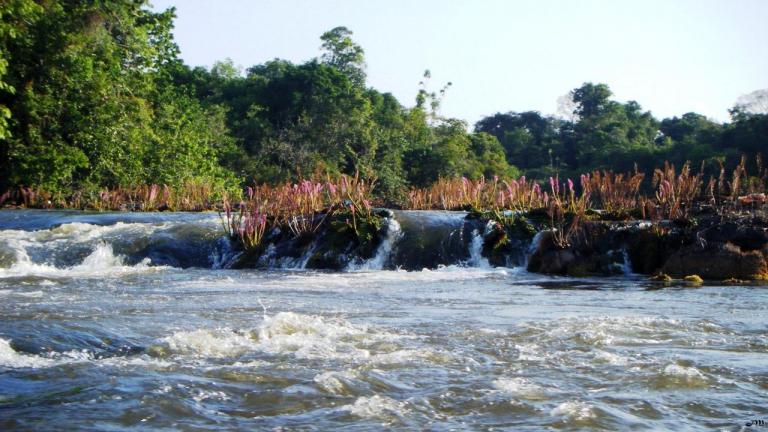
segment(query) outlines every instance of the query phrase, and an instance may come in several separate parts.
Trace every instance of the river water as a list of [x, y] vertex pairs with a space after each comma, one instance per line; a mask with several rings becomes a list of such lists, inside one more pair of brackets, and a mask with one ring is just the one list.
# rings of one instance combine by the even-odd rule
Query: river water
[[[745, 423], [768, 418], [768, 290], [755, 286], [658, 287], [632, 275], [603, 279], [573, 279], [529, 274], [521, 268], [491, 268], [470, 251], [468, 261], [424, 271], [362, 270], [333, 273], [292, 269], [250, 270], [219, 269], [230, 253], [219, 229], [216, 214], [103, 214], [0, 210], [0, 430], [242, 429], [299, 430], [462, 429], [499, 430], [752, 430]], [[379, 248], [394, 255], [398, 245]]]

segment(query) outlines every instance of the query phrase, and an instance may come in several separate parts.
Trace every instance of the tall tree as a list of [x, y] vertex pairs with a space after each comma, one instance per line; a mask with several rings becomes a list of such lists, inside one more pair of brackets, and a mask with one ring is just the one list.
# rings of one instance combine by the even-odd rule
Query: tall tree
[[337, 68], [345, 74], [355, 83], [359, 85], [364, 85], [366, 76], [365, 72], [364, 49], [356, 44], [351, 37], [353, 32], [344, 26], [340, 26], [332, 29], [321, 36], [322, 45], [321, 46], [324, 51], [321, 57], [322, 61], [327, 64]]

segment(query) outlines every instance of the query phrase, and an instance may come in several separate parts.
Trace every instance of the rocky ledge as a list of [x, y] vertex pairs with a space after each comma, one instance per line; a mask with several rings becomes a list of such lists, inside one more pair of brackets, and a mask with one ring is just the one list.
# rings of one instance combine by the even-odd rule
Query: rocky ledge
[[732, 215], [705, 214], [685, 221], [629, 222], [590, 221], [583, 223], [579, 230], [571, 236], [567, 246], [561, 247], [551, 231], [543, 232], [528, 260], [528, 270], [534, 272], [575, 276], [616, 274], [630, 270], [634, 273], [653, 275], [667, 275], [678, 278], [697, 274], [705, 279], [724, 280], [732, 279], [745, 280], [768, 280], [768, 218], [754, 214]]

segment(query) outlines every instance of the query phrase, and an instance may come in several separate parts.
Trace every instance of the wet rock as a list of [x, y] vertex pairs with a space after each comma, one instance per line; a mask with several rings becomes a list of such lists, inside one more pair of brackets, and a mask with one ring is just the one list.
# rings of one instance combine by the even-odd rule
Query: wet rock
[[693, 274], [695, 275], [689, 275], [684, 277], [683, 280], [687, 283], [693, 285], [700, 285], [704, 282], [702, 278], [700, 276]]
[[765, 255], [762, 251], [748, 250], [743, 250], [738, 246], [729, 242], [724, 243], [710, 243], [703, 247], [699, 245], [692, 245], [684, 247], [672, 254], [663, 266], [663, 271], [677, 277], [693, 274], [697, 274], [706, 279], [726, 279], [730, 278], [745, 279], [758, 279], [768, 275], [768, 263]]
[[650, 277], [649, 280], [657, 282], [670, 282], [674, 279], [672, 277], [664, 273], [660, 272]]
[[722, 224], [712, 226], [697, 234], [709, 242], [715, 242], [722, 243], [729, 242], [739, 247], [743, 250], [758, 250], [762, 249], [768, 245], [768, 233], [765, 227], [745, 225], [747, 221], [741, 223], [734, 221], [729, 221]]
[[543, 233], [543, 235], [538, 246], [529, 259], [527, 269], [528, 271], [549, 274], [567, 274], [569, 268], [574, 266], [576, 262], [576, 255], [571, 249], [559, 249], [555, 246], [551, 232]]

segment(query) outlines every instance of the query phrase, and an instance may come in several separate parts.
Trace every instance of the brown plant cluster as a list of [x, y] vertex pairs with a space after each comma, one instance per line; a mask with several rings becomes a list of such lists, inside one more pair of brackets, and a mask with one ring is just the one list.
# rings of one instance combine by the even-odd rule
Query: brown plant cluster
[[356, 233], [359, 218], [370, 218], [372, 210], [371, 197], [375, 182], [361, 179], [358, 173], [354, 176], [342, 175], [336, 179], [328, 178], [323, 182], [316, 182], [305, 180], [295, 184], [288, 183], [275, 187], [264, 185], [247, 188], [245, 197], [235, 205], [226, 199], [223, 205], [224, 211], [222, 218], [224, 229], [231, 238], [240, 240], [246, 250], [251, 250], [259, 247], [268, 229], [277, 228], [289, 230], [295, 238], [314, 233], [333, 215], [343, 213], [349, 216], [347, 221]]

